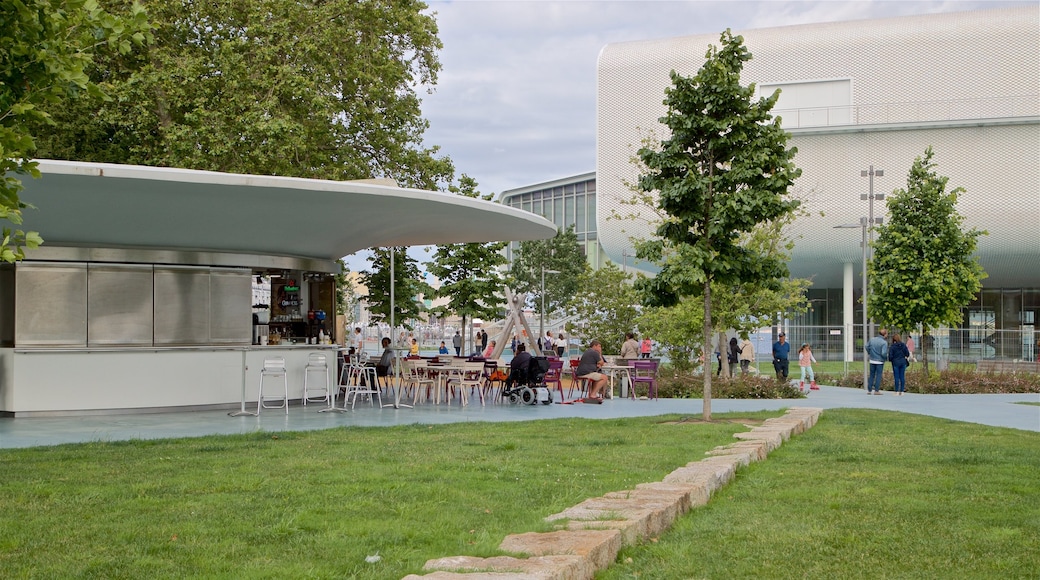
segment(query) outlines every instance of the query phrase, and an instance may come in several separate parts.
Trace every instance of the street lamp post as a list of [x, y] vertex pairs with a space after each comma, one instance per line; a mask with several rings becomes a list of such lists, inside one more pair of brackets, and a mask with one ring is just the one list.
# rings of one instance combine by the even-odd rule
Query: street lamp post
[[[885, 197], [884, 193], [874, 194], [874, 177], [880, 177], [884, 176], [884, 170], [876, 169], [871, 164], [868, 170], [861, 170], [861, 177], [869, 177], [868, 194], [860, 194], [861, 199], [867, 199], [869, 208], [868, 213], [865, 242], [865, 259], [864, 270], [866, 267], [866, 261], [869, 261], [872, 257], [873, 229], [874, 225], [882, 223], [882, 218], [874, 218], [874, 199], [883, 200]], [[866, 297], [869, 293], [867, 284], [869, 282], [864, 274], [864, 313], [866, 313]], [[864, 328], [866, 340], [873, 336], [872, 323], [868, 333], [866, 326]]]
[[[544, 265], [541, 268], [541, 305], [539, 321], [539, 335], [538, 340], [544, 340], [545, 333], [544, 332], [545, 304], [545, 273], [556, 274], [562, 273], [559, 271], [548, 269], [546, 269]], [[536, 340], [532, 345], [533, 347], [538, 345]], [[539, 354], [543, 354], [540, 351]]]
[[[858, 228], [862, 230], [862, 239], [861, 243], [862, 251], [862, 275], [863, 297], [862, 324], [864, 336], [864, 346], [870, 338], [868, 331], [868, 318], [867, 314], [868, 300], [868, 280], [867, 273], [868, 251], [868, 223], [867, 218], [860, 218], [860, 224], [844, 224], [833, 227], [836, 229], [849, 229]], [[865, 390], [868, 388], [869, 372], [869, 362], [864, 350], [863, 356], [864, 366], [863, 385]]]

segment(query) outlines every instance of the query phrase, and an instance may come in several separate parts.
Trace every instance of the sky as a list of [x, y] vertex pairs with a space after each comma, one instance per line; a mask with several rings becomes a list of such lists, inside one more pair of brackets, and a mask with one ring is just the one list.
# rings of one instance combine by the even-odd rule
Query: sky
[[[481, 193], [496, 193], [595, 170], [596, 63], [599, 52], [607, 43], [718, 33], [730, 27], [735, 33], [750, 29], [820, 22], [844, 21], [993, 8], [1037, 2], [876, 0], [872, 1], [768, 1], [497, 0], [425, 0], [438, 23], [443, 49], [439, 52], [442, 68], [432, 94], [421, 93], [423, 114], [430, 124], [424, 139], [427, 146], [438, 145], [455, 163], [456, 175], [466, 174], [477, 180]], [[361, 255], [346, 260], [353, 269], [368, 267]], [[428, 260], [432, 254], [417, 248], [409, 253], [421, 261]]]

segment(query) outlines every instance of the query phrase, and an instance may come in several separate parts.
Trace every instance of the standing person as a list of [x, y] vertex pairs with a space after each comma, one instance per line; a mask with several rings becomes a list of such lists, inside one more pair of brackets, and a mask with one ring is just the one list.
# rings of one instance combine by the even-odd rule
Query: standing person
[[719, 349], [720, 348], [716, 348], [714, 354], [717, 360], [717, 368], [716, 375], [717, 377], [721, 375], [722, 363], [722, 355]]
[[750, 364], [755, 360], [754, 347], [749, 338], [744, 338], [741, 344], [739, 354], [739, 359], [741, 370], [744, 375], [748, 374]]
[[784, 332], [780, 332], [778, 336], [778, 341], [773, 344], [772, 348], [773, 364], [777, 380], [787, 381], [789, 374], [789, 362], [790, 344], [786, 342], [786, 336]]
[[625, 336], [626, 340], [622, 343], [620, 354], [620, 359], [635, 359], [639, 357], [639, 343], [636, 341], [634, 333], [628, 331]]
[[812, 353], [810, 343], [804, 343], [798, 351], [798, 358], [801, 371], [801, 376], [799, 386], [800, 390], [805, 390], [805, 383], [806, 373], [809, 377], [811, 390], [818, 390], [815, 380], [814, 372], [812, 366], [816, 361]]
[[737, 367], [739, 363], [739, 357], [740, 351], [738, 346], [737, 337], [732, 337], [729, 342], [727, 358], [730, 378], [735, 376]]
[[559, 333], [558, 338], [555, 344], [556, 348], [557, 356], [562, 358], [566, 349], [565, 347], [566, 343], [563, 333]]
[[592, 383], [588, 395], [583, 401], [585, 403], [602, 404], [601, 392], [608, 380], [607, 376], [598, 370], [605, 364], [602, 354], [602, 347], [600, 341], [594, 339], [590, 343], [589, 348], [581, 355], [578, 366], [575, 370], [575, 376], [580, 379], [590, 379]]
[[444, 341], [441, 341], [440, 346], [438, 350], [438, 355], [445, 354], [449, 354], [449, 352]]
[[547, 331], [545, 339], [543, 341], [543, 352], [547, 354], [554, 352], [552, 335], [551, 331]]
[[878, 336], [873, 337], [868, 343], [865, 350], [869, 361], [868, 394], [881, 395], [880, 391], [883, 375], [884, 363], [888, 355], [888, 345], [886, 340], [887, 332], [886, 328], [880, 328]]
[[906, 368], [908, 367], [911, 355], [908, 344], [912, 340], [908, 338], [907, 343], [903, 343], [899, 334], [895, 333], [892, 337], [892, 343], [889, 349], [888, 358], [892, 365], [894, 377], [894, 391], [897, 396], [902, 396], [905, 391], [906, 384], [905, 377]]
[[453, 347], [455, 351], [455, 356], [460, 356], [462, 343], [460, 332], [457, 330], [455, 334], [452, 339], [453, 341]]
[[641, 346], [640, 357], [643, 359], [649, 359], [652, 349], [652, 341], [648, 337], [644, 337]]
[[510, 345], [511, 352], [514, 356], [516, 355], [517, 343], [517, 339], [516, 335], [513, 335]]
[[915, 362], [917, 361], [915, 353], [915, 343], [911, 335], [908, 334], [907, 339], [905, 342], [905, 345], [908, 350], [909, 354], [907, 358], [909, 362]]
[[481, 351], [486, 350], [488, 343], [488, 336], [485, 330], [481, 329], [480, 333], [481, 333], [480, 339], [481, 345]]
[[360, 327], [356, 327], [354, 333], [353, 345], [355, 349], [355, 353], [359, 356], [363, 357], [364, 353], [364, 337], [362, 331]]

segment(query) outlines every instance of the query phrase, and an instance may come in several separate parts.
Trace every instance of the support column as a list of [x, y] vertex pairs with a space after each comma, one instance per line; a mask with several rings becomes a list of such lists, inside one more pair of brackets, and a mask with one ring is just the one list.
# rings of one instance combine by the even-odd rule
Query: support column
[[854, 272], [852, 263], [845, 263], [843, 267], [843, 328], [842, 330], [844, 338], [844, 360], [851, 363], [854, 359]]

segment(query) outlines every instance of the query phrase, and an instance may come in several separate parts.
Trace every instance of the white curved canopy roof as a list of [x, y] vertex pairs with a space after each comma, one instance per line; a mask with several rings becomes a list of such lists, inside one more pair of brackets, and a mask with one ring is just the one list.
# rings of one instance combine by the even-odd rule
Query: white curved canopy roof
[[335, 260], [367, 247], [431, 245], [465, 242], [516, 241], [551, 238], [557, 232], [554, 224], [537, 215], [491, 202], [444, 193], [354, 181], [350, 182], [265, 176], [112, 164], [40, 160], [41, 179], [23, 178], [22, 200], [37, 208], [24, 210], [22, 229], [39, 231], [46, 245], [148, 248], [214, 251]]

